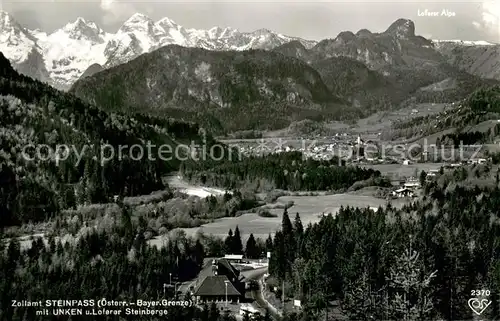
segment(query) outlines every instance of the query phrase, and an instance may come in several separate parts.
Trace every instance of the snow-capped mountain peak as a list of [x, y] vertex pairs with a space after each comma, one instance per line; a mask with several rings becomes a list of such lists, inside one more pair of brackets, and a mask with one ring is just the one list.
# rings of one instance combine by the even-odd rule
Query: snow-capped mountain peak
[[9, 58], [13, 63], [18, 64], [24, 62], [28, 57], [31, 52], [37, 48], [36, 39], [26, 30], [8, 13], [4, 11], [0, 11], [0, 49], [8, 59]]
[[464, 46], [491, 46], [498, 45], [490, 42], [479, 40], [481, 41], [474, 41], [454, 40], [431, 40], [435, 43], [439, 45], [440, 44], [444, 44], [451, 43]]
[[116, 35], [114, 35], [105, 47], [104, 55], [108, 58], [105, 67], [109, 67], [126, 62], [144, 53], [149, 52], [171, 42], [165, 29], [160, 25], [156, 23], [149, 17], [141, 13], [137, 13], [133, 15], [121, 26]]
[[118, 32], [118, 33], [122, 33], [138, 31], [143, 32], [148, 32], [148, 33], [152, 31], [155, 25], [154, 21], [146, 15], [140, 13], [136, 13], [123, 23]]
[[100, 29], [96, 24], [96, 23], [91, 21], [87, 21], [83, 18], [82, 17], [78, 17], [73, 23], [69, 23], [62, 28], [63, 30], [68, 31], [86, 28], [92, 28], [90, 29], [100, 30]]
[[260, 28], [262, 29], [259, 29], [253, 32], [253, 34], [258, 35], [256, 36], [260, 36], [272, 34], [274, 33], [268, 29], [264, 28]]
[[227, 27], [226, 28], [222, 28], [218, 26], [216, 27], [214, 27], [208, 30], [208, 35], [210, 39], [218, 39], [222, 38], [229, 37], [235, 33], [233, 32], [237, 32], [237, 30]]
[[164, 17], [156, 22], [156, 24], [164, 28], [166, 27], [171, 28], [176, 28], [180, 26], [176, 23], [176, 22], [171, 19], [167, 17]]
[[167, 17], [161, 19], [156, 22], [146, 15], [141, 13], [136, 13], [126, 20], [115, 34], [106, 33], [95, 23], [81, 17], [57, 30], [49, 34], [39, 30], [27, 30], [22, 27], [6, 12], [0, 12], [0, 50], [14, 63], [27, 61], [30, 54], [37, 53], [36, 60], [30, 58], [31, 63], [35, 60], [41, 70], [36, 77], [46, 79], [41, 74], [50, 76], [50, 83], [59, 88], [69, 88], [85, 71], [88, 67], [97, 64], [107, 68], [126, 62], [140, 55], [166, 45], [173, 44], [189, 47], [198, 47], [210, 50], [228, 50], [271, 49], [294, 40], [299, 40], [306, 48], [310, 48], [317, 42], [290, 37], [273, 32], [267, 29], [262, 29], [252, 32], [241, 32], [236, 29], [228, 27], [215, 27], [207, 30], [187, 29]]
[[96, 42], [101, 43], [103, 40], [104, 31], [100, 28], [99, 28], [95, 22], [87, 21], [84, 18], [78, 17], [74, 23], [69, 23], [54, 33], [61, 33], [65, 34], [72, 39], [79, 40], [85, 39]]
[[125, 24], [133, 22], [139, 22], [148, 21], [152, 21], [152, 19], [148, 16], [144, 14], [140, 13], [134, 13], [129, 19], [128, 18], [124, 24]]
[[2, 30], [7, 29], [16, 28], [23, 29], [18, 23], [8, 12], [4, 11], [0, 11], [0, 25], [2, 28]]
[[[165, 30], [159, 26], [149, 17], [145, 15], [140, 13], [136, 13], [125, 22], [120, 28], [117, 34], [118, 38], [122, 39], [131, 38], [126, 40], [127, 41], [136, 39], [135, 40], [139, 41], [144, 48], [145, 51], [148, 51], [155, 47], [160, 40], [165, 34]], [[124, 36], [119, 34], [126, 34], [129, 36]]]

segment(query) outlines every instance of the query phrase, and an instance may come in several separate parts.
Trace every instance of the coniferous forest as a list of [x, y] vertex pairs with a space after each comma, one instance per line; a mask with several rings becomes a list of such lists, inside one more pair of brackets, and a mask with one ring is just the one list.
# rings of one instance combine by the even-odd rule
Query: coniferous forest
[[460, 186], [460, 182], [467, 182], [468, 171], [457, 170], [447, 178], [435, 183], [428, 183], [425, 188], [426, 194], [423, 199], [398, 210], [390, 206], [374, 210], [344, 207], [334, 218], [330, 215], [323, 218], [319, 224], [303, 227], [298, 212], [293, 224], [287, 212], [283, 217], [282, 229], [274, 235], [270, 271], [280, 283], [286, 281], [285, 295], [307, 302], [305, 309], [307, 315], [322, 319], [334, 302], [338, 302], [342, 310], [350, 320], [473, 320], [474, 314], [468, 306], [468, 300], [477, 296], [477, 290], [490, 291], [491, 295], [483, 297], [493, 302], [480, 317], [495, 320], [500, 316], [499, 296], [500, 284], [500, 217], [497, 212], [500, 205], [500, 190], [497, 183], [494, 188], [482, 188], [468, 184]]
[[[268, 312], [254, 319], [260, 321], [275, 319], [294, 321], [334, 320], [341, 314], [343, 320], [478, 320], [467, 302], [483, 290], [491, 304], [481, 315], [482, 319], [494, 320], [500, 318], [500, 179], [492, 164], [468, 166], [445, 172], [441, 170], [437, 179], [428, 181], [422, 173], [422, 196], [400, 208], [390, 205], [378, 209], [342, 207], [336, 215], [324, 215], [317, 224], [303, 225], [300, 214], [285, 206], [280, 229], [264, 241], [251, 234], [244, 243], [242, 226], [232, 228], [225, 239], [200, 233], [190, 237], [175, 228], [196, 226], [224, 216], [246, 215], [239, 212], [259, 208], [256, 193], [275, 190], [344, 192], [356, 183], [369, 181], [378, 187], [387, 187], [389, 183], [379, 171], [339, 163], [337, 158], [327, 161], [306, 160], [297, 152], [233, 159], [194, 161], [133, 160], [131, 156], [101, 164], [93, 158], [101, 152], [96, 146], [145, 145], [148, 140], [155, 144], [181, 144], [185, 140], [214, 143], [213, 139], [195, 124], [143, 116], [131, 117], [104, 110], [17, 73], [4, 56], [0, 57], [0, 320], [17, 321], [46, 320], [139, 320], [234, 321], [236, 317], [220, 310], [214, 304], [185, 307], [169, 307], [166, 316], [37, 316], [34, 308], [12, 308], [12, 300], [34, 301], [52, 299], [79, 300], [104, 298], [123, 301], [173, 299], [191, 300], [190, 294], [180, 294], [176, 285], [193, 280], [211, 259], [228, 253], [244, 255], [246, 259], [261, 259], [270, 251], [269, 276], [277, 299], [274, 303], [284, 314], [281, 319]], [[155, 203], [130, 206], [123, 201], [124, 197], [149, 194], [154, 191], [167, 189], [161, 177], [178, 170], [187, 181], [230, 189], [231, 193], [199, 199], [185, 197], [171, 216], [172, 192]], [[43, 145], [56, 149], [59, 144], [73, 145], [79, 150], [91, 146], [81, 159], [72, 153], [65, 162], [58, 162], [57, 153], [42, 161], [28, 161], [22, 154], [26, 145]], [[43, 238], [34, 238], [27, 247], [19, 238], [4, 234], [4, 227], [55, 220], [55, 228]], [[469, 99], [475, 112], [484, 107], [496, 113], [500, 102], [497, 91], [480, 91]], [[487, 140], [480, 132], [458, 133], [444, 136], [445, 144], [453, 144], [463, 140], [473, 142]], [[96, 215], [74, 214], [85, 205], [111, 202], [115, 210]], [[290, 309], [278, 299], [283, 293], [288, 302], [294, 298], [303, 302], [300, 310]], [[160, 247], [147, 242], [161, 233], [165, 237]], [[71, 241], [58, 234], [58, 229], [72, 235]], [[251, 198], [239, 191], [252, 187]]]
[[[136, 226], [132, 222], [129, 209], [124, 205], [119, 222], [113, 226], [112, 231], [100, 232], [90, 229], [83, 231], [77, 244], [65, 242], [50, 236], [46, 243], [40, 238], [33, 240], [32, 245], [28, 250], [22, 249], [19, 240], [15, 238], [7, 244], [1, 243], [0, 269], [1, 273], [0, 284], [1, 293], [0, 306], [0, 320], [118, 320], [117, 316], [36, 316], [36, 308], [11, 308], [12, 300], [83, 300], [103, 298], [133, 302], [140, 298], [147, 301], [166, 299], [190, 300], [189, 296], [181, 296], [171, 287], [165, 288], [165, 284], [170, 284], [170, 274], [174, 275], [175, 283], [190, 280], [196, 276], [202, 267], [205, 256], [221, 255], [212, 251], [217, 247], [204, 245], [198, 240], [182, 237], [169, 241], [167, 245], [159, 249], [153, 246], [148, 246], [143, 236], [144, 229]], [[201, 307], [168, 307], [168, 315], [159, 317], [143, 316], [123, 316], [123, 320], [165, 320], [234, 321], [234, 317], [222, 312], [214, 306], [209, 305]], [[270, 320], [269, 315], [262, 315], [262, 320]]]
[[[114, 113], [107, 113], [72, 96], [16, 72], [4, 56], [0, 54], [0, 140], [2, 148], [0, 155], [0, 222], [2, 226], [46, 219], [62, 209], [72, 208], [78, 205], [109, 201], [114, 195], [129, 196], [146, 194], [163, 188], [161, 176], [177, 168], [180, 162], [173, 157], [171, 161], [163, 161], [157, 156], [152, 159], [146, 155], [140, 157], [130, 149], [126, 149], [122, 157], [118, 158], [117, 154], [120, 146], [142, 145], [144, 152], [149, 141], [152, 146], [168, 145], [173, 148], [183, 141], [175, 138], [200, 141], [198, 125], [173, 121], [153, 119], [142, 116], [131, 118]], [[70, 150], [65, 160], [63, 154], [62, 145], [68, 146]], [[38, 149], [42, 157], [35, 155], [38, 146], [50, 146]], [[109, 157], [112, 149], [115, 157]]]
[[371, 169], [366, 169], [355, 166], [341, 166], [339, 159], [335, 156], [328, 160], [305, 159], [301, 152], [285, 152], [277, 154], [269, 154], [264, 157], [256, 156], [245, 157], [240, 161], [234, 157], [220, 161], [210, 161], [200, 162], [188, 161], [181, 164], [180, 170], [187, 180], [198, 182], [205, 185], [221, 186], [229, 189], [240, 188], [246, 185], [253, 184], [257, 190], [271, 188], [295, 191], [302, 190], [310, 191], [319, 190], [331, 190], [335, 191], [347, 188], [359, 181], [380, 177], [381, 172]]

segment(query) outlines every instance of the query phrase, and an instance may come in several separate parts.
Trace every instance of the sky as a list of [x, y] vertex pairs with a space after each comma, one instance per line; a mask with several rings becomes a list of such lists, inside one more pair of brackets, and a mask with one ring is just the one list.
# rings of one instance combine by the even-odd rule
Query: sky
[[[144, 13], [156, 21], [166, 16], [186, 28], [208, 29], [215, 26], [236, 28], [242, 31], [253, 31], [263, 27], [286, 35], [315, 40], [334, 38], [342, 31], [351, 31], [356, 32], [361, 29], [367, 29], [373, 32], [382, 32], [394, 21], [399, 18], [411, 19], [415, 22], [417, 34], [427, 38], [447, 40], [453, 39], [470, 40], [482, 40], [500, 43], [500, 0], [456, 1], [435, 2], [430, 0], [412, 1], [399, 0], [385, 1], [352, 0], [348, 2], [334, 1], [271, 1], [257, 0], [249, 2], [222, 0], [216, 1], [198, 1], [186, 0], [182, 1], [162, 0], [151, 1], [97, 0], [76, 1], [72, 0], [0, 0], [1, 9], [8, 12], [25, 27], [50, 32], [80, 17], [93, 21], [108, 32], [115, 32], [133, 13]], [[429, 12], [449, 12], [451, 16], [418, 16], [427, 10]]]

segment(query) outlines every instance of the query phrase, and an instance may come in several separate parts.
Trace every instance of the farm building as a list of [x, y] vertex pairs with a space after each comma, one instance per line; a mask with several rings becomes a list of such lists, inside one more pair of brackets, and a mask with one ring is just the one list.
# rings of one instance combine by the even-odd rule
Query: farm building
[[437, 174], [433, 172], [429, 172], [426, 176], [426, 181], [429, 182], [436, 178], [437, 176]]
[[414, 192], [410, 189], [406, 188], [401, 188], [392, 192], [392, 195], [395, 197], [401, 198], [406, 197], [412, 197], [414, 196]]
[[224, 257], [225, 260], [232, 262], [241, 262], [243, 258], [243, 255], [227, 254]]
[[462, 164], [458, 163], [454, 163], [447, 165], [444, 167], [449, 168], [457, 168], [462, 166]]
[[240, 315], [243, 316], [246, 314], [248, 314], [251, 316], [255, 314], [259, 313], [261, 312], [252, 306], [252, 305], [244, 303], [240, 305]]
[[225, 301], [227, 296], [227, 300], [233, 302], [239, 302], [244, 298], [245, 288], [245, 284], [239, 271], [233, 267], [227, 259], [213, 260], [212, 266], [197, 285], [193, 292], [193, 296], [195, 297], [197, 302], [204, 302], [217, 301], [215, 302]]
[[476, 159], [470, 159], [468, 162], [468, 164], [484, 164], [488, 161], [487, 160], [483, 158], [480, 158]]
[[406, 181], [403, 185], [404, 187], [409, 189], [418, 188], [420, 187], [420, 182], [416, 180], [408, 180], [410, 181]]
[[196, 303], [207, 302], [225, 302], [227, 298], [227, 302], [239, 302], [242, 297], [242, 294], [236, 288], [229, 280], [226, 275], [214, 275], [210, 276], [206, 276], [195, 289], [193, 294], [196, 299]]

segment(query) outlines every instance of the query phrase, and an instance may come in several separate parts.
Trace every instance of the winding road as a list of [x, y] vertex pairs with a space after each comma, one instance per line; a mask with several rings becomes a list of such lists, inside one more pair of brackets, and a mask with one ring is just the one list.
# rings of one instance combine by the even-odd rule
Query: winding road
[[268, 266], [263, 268], [261, 268], [242, 272], [242, 274], [246, 279], [251, 280], [256, 280], [258, 284], [258, 289], [252, 289], [252, 295], [259, 307], [265, 310], [269, 310], [269, 311], [274, 320], [281, 320], [282, 316], [281, 312], [279, 311], [266, 300], [263, 295], [263, 289], [262, 285], [264, 274], [266, 274], [268, 270]]

